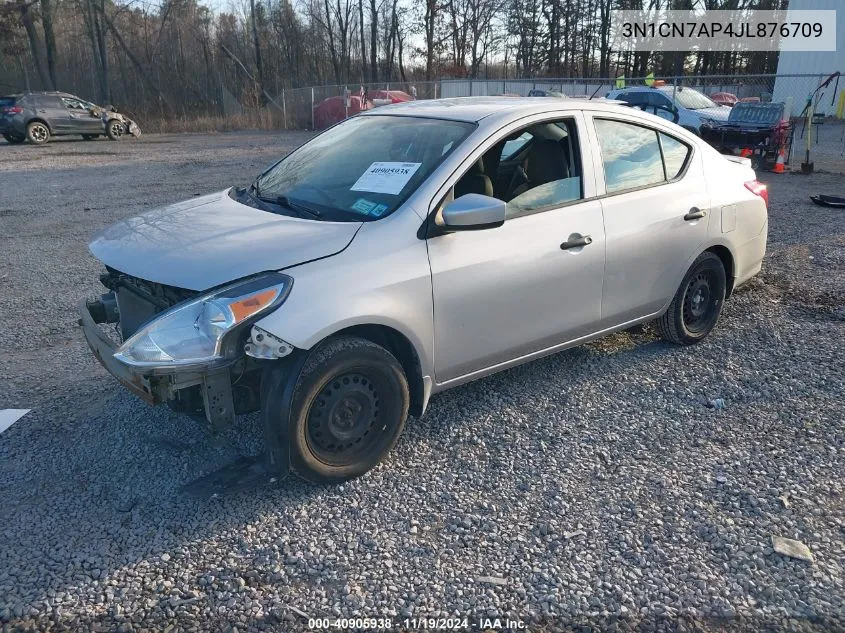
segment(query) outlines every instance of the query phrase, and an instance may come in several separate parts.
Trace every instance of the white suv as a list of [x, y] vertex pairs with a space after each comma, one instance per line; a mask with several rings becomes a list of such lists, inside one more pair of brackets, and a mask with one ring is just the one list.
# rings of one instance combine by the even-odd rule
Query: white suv
[[727, 121], [732, 108], [717, 104], [704, 94], [691, 88], [668, 86], [653, 87], [639, 86], [613, 90], [607, 93], [607, 98], [620, 101], [670, 120], [676, 119], [673, 113], [677, 113], [677, 124], [694, 133], [699, 134], [702, 123]]

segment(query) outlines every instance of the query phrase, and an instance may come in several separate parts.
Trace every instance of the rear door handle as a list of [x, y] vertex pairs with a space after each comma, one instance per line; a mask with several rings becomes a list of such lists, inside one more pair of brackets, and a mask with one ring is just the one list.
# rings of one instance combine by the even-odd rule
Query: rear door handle
[[561, 244], [560, 247], [563, 251], [564, 250], [581, 247], [591, 244], [593, 240], [588, 234], [587, 236], [583, 236], [573, 239], [567, 241]]
[[696, 207], [692, 207], [688, 213], [684, 217], [684, 221], [691, 221], [695, 220], [700, 219], [706, 216], [706, 211], [701, 210]]

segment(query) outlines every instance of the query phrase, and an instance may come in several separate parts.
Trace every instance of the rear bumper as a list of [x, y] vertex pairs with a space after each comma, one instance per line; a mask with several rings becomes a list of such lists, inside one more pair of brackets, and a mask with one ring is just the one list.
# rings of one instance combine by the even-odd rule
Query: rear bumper
[[201, 365], [182, 366], [171, 368], [136, 368], [121, 362], [114, 357], [116, 346], [97, 325], [87, 301], [83, 300], [79, 303], [80, 324], [86, 341], [100, 364], [126, 388], [149, 404], [155, 405], [177, 399], [179, 391], [200, 386], [207, 420], [215, 428], [221, 428], [234, 421], [234, 409], [230, 369], [233, 363], [226, 361]]
[[0, 134], [11, 134], [15, 136], [22, 137], [26, 136], [26, 127], [24, 126], [22, 121], [17, 121], [16, 119], [0, 118]]

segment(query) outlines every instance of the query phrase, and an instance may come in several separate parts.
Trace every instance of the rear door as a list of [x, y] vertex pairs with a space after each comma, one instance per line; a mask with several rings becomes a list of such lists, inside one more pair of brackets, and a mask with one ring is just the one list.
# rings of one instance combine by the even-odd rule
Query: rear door
[[604, 327], [610, 327], [653, 314], [661, 310], [673, 296], [684, 274], [705, 243], [710, 219], [710, 199], [706, 189], [701, 158], [692, 144], [637, 119], [615, 114], [594, 113], [590, 116], [596, 172], [601, 176], [599, 186], [603, 190], [602, 205], [604, 214], [607, 255], [602, 302], [602, 319]]
[[36, 95], [36, 112], [38, 117], [44, 119], [50, 127], [53, 134], [67, 134], [72, 129], [73, 125], [69, 110], [66, 108], [59, 97], [55, 95]]

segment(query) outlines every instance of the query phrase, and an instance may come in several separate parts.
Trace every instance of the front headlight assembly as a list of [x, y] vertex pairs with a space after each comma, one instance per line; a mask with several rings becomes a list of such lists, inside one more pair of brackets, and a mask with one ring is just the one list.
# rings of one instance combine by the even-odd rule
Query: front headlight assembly
[[120, 361], [131, 366], [161, 366], [201, 364], [224, 358], [224, 340], [227, 334], [279, 306], [287, 297], [293, 282], [291, 278], [280, 273], [268, 273], [221, 289], [177, 305], [148, 322], [123, 343], [113, 356]]

